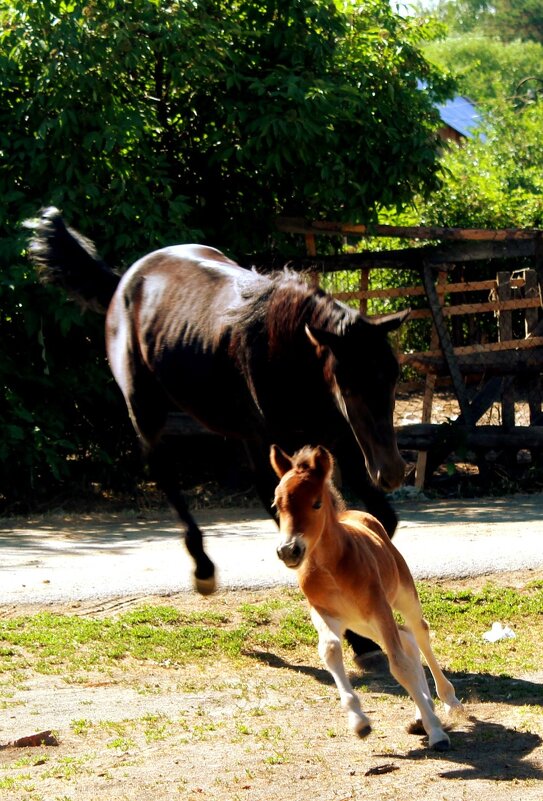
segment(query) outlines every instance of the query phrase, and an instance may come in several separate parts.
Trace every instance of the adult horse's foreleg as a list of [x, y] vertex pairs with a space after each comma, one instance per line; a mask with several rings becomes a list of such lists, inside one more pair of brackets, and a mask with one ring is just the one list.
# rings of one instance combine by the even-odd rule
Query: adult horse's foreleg
[[[367, 511], [379, 520], [391, 538], [395, 532], [398, 521], [397, 516], [385, 493], [373, 485], [367, 471], [363, 455], [350, 431], [348, 436], [344, 436], [335, 446], [334, 450], [345, 481], [353, 493], [361, 499]], [[347, 629], [345, 633], [345, 638], [352, 648], [357, 659], [361, 663], [371, 657], [381, 654], [381, 648], [374, 642]]]
[[200, 594], [207, 595], [213, 593], [216, 588], [215, 568], [204, 549], [202, 532], [189, 510], [186, 500], [180, 490], [172, 459], [171, 448], [167, 442], [162, 441], [147, 452], [147, 459], [151, 476], [156, 481], [157, 485], [164, 493], [167, 499], [176, 512], [185, 529], [184, 539], [188, 551], [195, 563], [195, 570], [194, 575], [195, 587]]

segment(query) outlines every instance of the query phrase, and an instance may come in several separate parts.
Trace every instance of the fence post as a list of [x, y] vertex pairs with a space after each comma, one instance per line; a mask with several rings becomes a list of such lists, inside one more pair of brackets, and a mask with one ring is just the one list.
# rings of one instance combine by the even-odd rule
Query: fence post
[[[509, 429], [515, 426], [515, 404], [514, 387], [513, 382], [504, 382], [501, 401], [502, 413], [502, 425]], [[512, 321], [512, 311], [498, 311], [498, 333], [500, 342], [513, 340]], [[502, 271], [497, 273], [497, 292], [499, 301], [506, 301], [511, 299], [511, 291], [510, 272]]]

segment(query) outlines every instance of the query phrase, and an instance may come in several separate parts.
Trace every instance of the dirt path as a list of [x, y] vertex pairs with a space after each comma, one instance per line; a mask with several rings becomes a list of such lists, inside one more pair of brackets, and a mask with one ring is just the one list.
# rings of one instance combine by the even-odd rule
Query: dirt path
[[[183, 545], [173, 516], [168, 512], [139, 516], [129, 511], [123, 514], [81, 515], [52, 515], [44, 517], [0, 521], [0, 605], [25, 605], [99, 600], [103, 598], [168, 594], [192, 589], [192, 565]], [[524, 569], [543, 570], [543, 549], [541, 543], [543, 512], [543, 494], [463, 501], [404, 498], [396, 503], [401, 522], [394, 540], [417, 578], [462, 577]], [[207, 548], [218, 569], [220, 586], [231, 589], [275, 587], [295, 584], [295, 578], [276, 557], [277, 531], [272, 521], [259, 509], [216, 509], [199, 512], [197, 518], [205, 531]]]
[[[508, 676], [448, 673], [466, 705], [466, 717], [454, 723], [450, 753], [429, 753], [423, 740], [404, 731], [412, 715], [411, 704], [384, 669], [375, 666], [362, 675], [353, 663], [349, 665], [375, 731], [362, 742], [349, 733], [337, 699], [337, 692], [313, 651], [280, 655], [262, 650], [233, 663], [225, 660], [195, 665], [135, 661], [77, 679], [28, 671], [19, 676], [0, 674], [0, 744], [49, 728], [55, 732], [59, 746], [28, 749], [0, 748], [0, 799], [7, 801], [95, 801], [101, 797], [113, 801], [216, 801], [348, 801], [396, 801], [406, 793], [432, 801], [541, 801], [543, 781], [543, 673]], [[228, 580], [217, 595], [207, 600], [190, 593], [190, 565], [170, 515], [139, 520], [133, 515], [12, 521], [0, 531], [3, 561], [0, 571], [0, 615], [6, 618], [43, 609], [103, 619], [144, 603], [172, 605], [181, 610], [231, 611], [239, 605], [273, 599], [291, 578], [274, 557], [275, 528], [256, 510], [204, 513], [210, 551]], [[401, 505], [402, 525], [395, 540], [420, 576], [434, 560], [448, 587], [473, 588], [491, 579], [518, 587], [543, 575], [541, 536], [542, 498], [536, 495], [480, 502], [431, 502], [404, 501]], [[521, 562], [515, 573], [506, 569]], [[267, 585], [257, 583], [267, 573]]]
[[[67, 677], [29, 673], [13, 683], [4, 675], [0, 682], [3, 709], [0, 727], [0, 742], [46, 729], [54, 729], [59, 743], [57, 747], [0, 750], [0, 799], [8, 801], [95, 801], [101, 797], [113, 801], [179, 801], [240, 801], [328, 801], [349, 799], [394, 801], [408, 793], [432, 801], [512, 801], [540, 801], [543, 776], [543, 717], [541, 705], [534, 703], [534, 687], [543, 690], [543, 674], [505, 677], [448, 672], [466, 707], [466, 717], [454, 722], [451, 751], [445, 754], [429, 753], [423, 738], [405, 733], [412, 714], [411, 704], [382, 666], [375, 665], [361, 676], [358, 668], [351, 674], [375, 729], [364, 742], [349, 733], [334, 686], [312, 651], [280, 655], [263, 650], [251, 653], [237, 664], [225, 660], [195, 665], [125, 662], [120, 668], [81, 677], [75, 683]], [[255, 603], [272, 598], [281, 590], [222, 591], [211, 600], [212, 608], [228, 614], [242, 603]], [[72, 614], [102, 617], [141, 603], [142, 599], [126, 599], [58, 609]], [[210, 610], [210, 600], [184, 593], [168, 599], [145, 599], [185, 610]], [[500, 574], [503, 584], [522, 584], [531, 574]]]

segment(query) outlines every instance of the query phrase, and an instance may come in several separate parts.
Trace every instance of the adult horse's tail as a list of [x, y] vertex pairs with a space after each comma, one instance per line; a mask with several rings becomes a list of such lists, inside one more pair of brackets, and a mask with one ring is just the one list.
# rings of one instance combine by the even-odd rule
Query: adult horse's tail
[[29, 245], [29, 256], [36, 266], [41, 282], [52, 283], [61, 287], [82, 306], [105, 312], [121, 279], [99, 257], [93, 244], [76, 231], [66, 226], [59, 210], [54, 207], [50, 207], [42, 211], [38, 220], [26, 223], [27, 227], [34, 229]]

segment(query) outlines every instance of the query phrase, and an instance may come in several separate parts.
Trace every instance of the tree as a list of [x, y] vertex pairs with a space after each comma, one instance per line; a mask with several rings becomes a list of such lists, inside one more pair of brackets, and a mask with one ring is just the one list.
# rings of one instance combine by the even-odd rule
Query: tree
[[[438, 0], [432, 8], [432, 13], [447, 26], [452, 33], [472, 33], [495, 36], [504, 41], [512, 41], [517, 40], [543, 42], [543, 0], [483, 0]], [[419, 2], [415, 7], [415, 13], [420, 16], [427, 14], [427, 9]]]
[[441, 188], [429, 201], [420, 204], [421, 224], [438, 224], [447, 226], [496, 228], [513, 227], [543, 227], [543, 143], [540, 135], [543, 122], [543, 103], [539, 102], [524, 107], [516, 112], [506, 104], [495, 110], [492, 121], [486, 127], [486, 140], [473, 138], [462, 146], [452, 146], [444, 155], [443, 162], [444, 180]]
[[[496, 38], [474, 33], [457, 36], [450, 36], [441, 41], [434, 41], [424, 47], [424, 52], [427, 58], [438, 65], [441, 69], [450, 71], [456, 78], [459, 92], [478, 103], [485, 103], [499, 99], [516, 97], [521, 92], [523, 79], [534, 77], [543, 79], [543, 45], [538, 42], [522, 42], [518, 40], [505, 43]], [[534, 89], [531, 83], [526, 89]]]
[[[386, 0], [366, 0], [362, 4], [338, 6], [329, 0], [239, 0], [233, 5], [220, 0], [166, 2], [138, 0], [128, 4], [113, 0], [47, 0], [39, 5], [14, 0], [3, 5], [3, 147], [18, 200], [61, 203], [87, 230], [96, 228], [115, 254], [142, 248], [132, 232], [119, 233], [120, 222], [138, 228], [149, 244], [199, 231], [219, 246], [240, 246], [241, 232], [248, 247], [261, 246], [269, 230], [270, 215], [278, 213], [369, 217], [378, 203], [397, 204], [408, 202], [415, 192], [434, 188], [437, 162], [434, 134], [437, 116], [431, 101], [449, 92], [450, 84], [425, 62], [418, 49], [420, 26], [393, 14]], [[418, 92], [416, 80], [424, 80], [427, 90]]]
[[496, 0], [494, 7], [494, 12], [491, 22], [491, 28], [503, 41], [512, 41], [516, 39], [543, 43], [543, 0]]
[[[120, 430], [113, 386], [102, 357], [101, 320], [83, 325], [79, 313], [54, 292], [39, 287], [24, 258], [25, 238], [19, 223], [45, 205], [56, 204], [73, 224], [97, 242], [107, 261], [121, 267], [158, 245], [197, 239], [237, 254], [263, 249], [274, 240], [273, 218], [277, 213], [368, 221], [380, 204], [400, 206], [437, 187], [439, 166], [435, 132], [438, 121], [433, 101], [448, 95], [452, 84], [423, 58], [418, 44], [429, 32], [427, 24], [394, 15], [387, 0], [336, 3], [332, 0], [133, 0], [129, 4], [118, 0], [0, 0], [0, 223], [1, 229], [0, 334], [5, 345], [0, 367], [3, 402], [0, 417], [5, 437], [0, 454], [4, 490], [27, 497], [38, 487], [72, 473], [72, 467], [110, 459], [114, 468], [125, 446], [114, 438]], [[16, 480], [9, 474], [16, 456], [21, 467]]]

